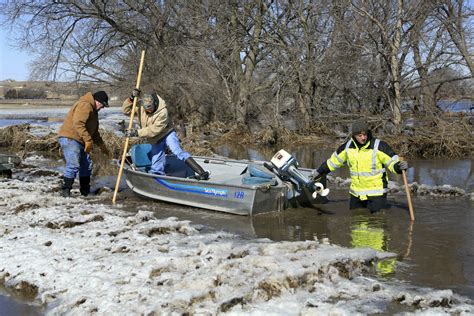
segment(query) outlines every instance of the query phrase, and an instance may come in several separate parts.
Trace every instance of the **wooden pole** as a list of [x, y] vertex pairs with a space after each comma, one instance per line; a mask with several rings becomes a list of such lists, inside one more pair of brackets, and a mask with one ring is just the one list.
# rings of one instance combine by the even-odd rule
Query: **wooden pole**
[[[409, 186], [408, 188], [408, 183], [407, 179], [406, 172], [405, 170], [402, 170], [402, 173], [404, 184], [406, 195], [407, 198], [411, 221], [415, 221], [413, 205], [412, 206], [412, 201]], [[400, 160], [404, 159], [400, 157]]]
[[[129, 137], [126, 137], [124, 145], [124, 148], [120, 166], [119, 172], [118, 174], [114, 192], [112, 201], [115, 205], [118, 190], [122, 174], [128, 148], [129, 141]], [[139, 89], [144, 61], [145, 54], [145, 50], [142, 50], [140, 64], [137, 78], [136, 89]], [[128, 130], [132, 129], [133, 123], [134, 114], [136, 109], [137, 97], [134, 97], [133, 104], [130, 116], [129, 127], [128, 125]]]

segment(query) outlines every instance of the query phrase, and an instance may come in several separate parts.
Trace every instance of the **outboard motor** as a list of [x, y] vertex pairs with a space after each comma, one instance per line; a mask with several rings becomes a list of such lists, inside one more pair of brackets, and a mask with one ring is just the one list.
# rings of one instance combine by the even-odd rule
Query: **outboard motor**
[[289, 153], [282, 149], [273, 156], [271, 160], [273, 171], [283, 180], [289, 180], [294, 182], [298, 185], [302, 185], [313, 191], [312, 197], [316, 198], [318, 194], [322, 196], [327, 196], [329, 193], [329, 189], [324, 187], [324, 185], [318, 182], [315, 182], [309, 179], [298, 170], [298, 164], [295, 158]]

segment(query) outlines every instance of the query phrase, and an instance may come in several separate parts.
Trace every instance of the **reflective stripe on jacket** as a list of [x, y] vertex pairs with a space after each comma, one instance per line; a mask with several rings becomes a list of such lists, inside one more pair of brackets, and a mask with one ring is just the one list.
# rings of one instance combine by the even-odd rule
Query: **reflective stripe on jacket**
[[365, 145], [359, 148], [356, 142], [351, 138], [348, 142], [340, 146], [331, 156], [318, 170], [319, 173], [329, 173], [341, 167], [347, 163], [349, 168], [352, 182], [350, 188], [350, 193], [362, 200], [366, 200], [368, 196], [380, 196], [387, 192], [388, 176], [386, 171], [387, 169], [394, 173], [399, 173], [394, 166], [400, 159], [393, 151], [388, 144], [378, 139], [374, 139], [370, 138]]

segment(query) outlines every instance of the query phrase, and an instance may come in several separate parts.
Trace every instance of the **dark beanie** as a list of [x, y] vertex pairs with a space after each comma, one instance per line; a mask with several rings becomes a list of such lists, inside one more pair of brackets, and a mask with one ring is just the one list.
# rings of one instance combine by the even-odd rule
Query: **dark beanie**
[[93, 98], [104, 105], [104, 107], [108, 107], [108, 96], [105, 91], [98, 91], [93, 94]]
[[362, 132], [367, 132], [369, 129], [367, 124], [365, 120], [364, 119], [360, 119], [353, 122], [351, 130], [352, 135], [356, 135], [361, 133]]

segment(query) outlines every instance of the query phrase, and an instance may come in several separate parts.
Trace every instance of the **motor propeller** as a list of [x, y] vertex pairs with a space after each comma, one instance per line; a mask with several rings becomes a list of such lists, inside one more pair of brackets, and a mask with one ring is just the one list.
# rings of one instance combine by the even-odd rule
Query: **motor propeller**
[[315, 200], [316, 199], [318, 194], [324, 197], [328, 195], [330, 191], [329, 188], [324, 188], [324, 187], [321, 183], [317, 182], [313, 184], [315, 185], [314, 186], [315, 190], [312, 194], [312, 196]]

